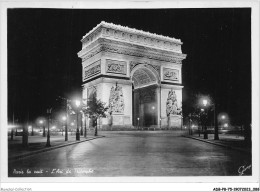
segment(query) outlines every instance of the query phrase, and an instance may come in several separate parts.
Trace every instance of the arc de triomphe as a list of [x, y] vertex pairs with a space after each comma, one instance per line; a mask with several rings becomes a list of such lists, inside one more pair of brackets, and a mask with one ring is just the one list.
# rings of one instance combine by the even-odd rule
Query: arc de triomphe
[[[160, 128], [180, 128], [182, 124], [182, 60], [186, 58], [181, 49], [182, 42], [178, 39], [167, 37], [109, 23], [102, 22], [81, 38], [82, 50], [77, 54], [82, 60], [83, 100], [95, 95], [109, 106], [109, 115], [99, 122], [103, 129], [120, 128], [125, 129], [134, 128], [132, 126]], [[89, 121], [89, 126], [91, 126], [91, 121]]]

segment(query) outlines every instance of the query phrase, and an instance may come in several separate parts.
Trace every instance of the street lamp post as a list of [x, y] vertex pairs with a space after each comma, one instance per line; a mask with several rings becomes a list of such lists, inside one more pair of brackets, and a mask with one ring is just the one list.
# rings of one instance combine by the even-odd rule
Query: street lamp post
[[78, 124], [78, 114], [79, 112], [78, 107], [80, 106], [80, 102], [81, 101], [77, 100], [75, 102], [77, 110], [76, 115], [77, 120], [76, 118], [77, 127], [76, 125], [77, 128], [76, 133], [76, 140], [79, 141], [80, 139], [80, 134]]
[[65, 141], [68, 141], [68, 114], [69, 102], [72, 101], [68, 99], [63, 97], [59, 96], [59, 98], [65, 101], [66, 101], [66, 119], [65, 134]]
[[65, 131], [65, 141], [68, 141], [68, 136], [67, 123], [67, 117], [65, 116], [63, 116], [62, 119], [64, 123]]
[[68, 107], [69, 101], [70, 100], [66, 99], [66, 115], [65, 119], [66, 117], [65, 131], [65, 141], [68, 141]]
[[51, 112], [52, 109], [50, 108], [51, 109], [47, 109], [48, 119], [48, 126], [47, 139], [46, 147], [51, 147], [50, 142], [50, 133], [49, 124]]
[[98, 117], [96, 117], [94, 121], [95, 123], [94, 122], [95, 127], [95, 131], [94, 136], [97, 136], [97, 125], [98, 121], [97, 123]]
[[140, 127], [139, 126], [139, 122], [140, 118], [139, 117], [137, 118], [138, 122], [138, 131]]
[[45, 125], [42, 123], [44, 123], [43, 120], [40, 120], [39, 122], [43, 127], [43, 137], [45, 137], [46, 136], [45, 131]]
[[11, 131], [11, 140], [13, 140], [14, 131], [12, 126]]
[[191, 114], [189, 114], [189, 135], [192, 135], [191, 126], [191, 120], [192, 122], [191, 118]]
[[84, 115], [84, 136], [86, 139], [87, 135], [87, 117], [88, 116]]
[[205, 106], [205, 112], [204, 127], [204, 139], [208, 139], [207, 128], [206, 122], [207, 116], [207, 109], [206, 108], [208, 104], [208, 101], [206, 99], [202, 99], [204, 100], [202, 101], [203, 103], [204, 108]]
[[32, 130], [31, 132], [31, 136], [34, 136], [33, 128], [34, 127], [30, 125], [30, 126], [27, 127]]
[[199, 115], [199, 121], [198, 130], [199, 136], [200, 138], [200, 133], [203, 132], [204, 124], [203, 118], [203, 114], [205, 110], [202, 108], [201, 107], [201, 111]]
[[156, 107], [152, 106], [153, 114], [153, 119], [154, 129], [155, 131], [155, 127], [156, 121], [155, 120], [156, 116], [155, 112], [155, 108]]
[[80, 117], [81, 121], [79, 122], [81, 122], [81, 126], [80, 135], [83, 136], [83, 121], [81, 120], [83, 120], [82, 116], [83, 118], [82, 111], [79, 112], [81, 112], [80, 115], [81, 119]]
[[72, 135], [74, 123], [72, 121], [71, 126], [71, 135]]
[[[214, 140], [219, 140], [218, 126], [218, 122], [216, 116], [216, 104], [213, 105], [214, 109]], [[223, 116], [221, 117], [225, 118], [225, 116]]]
[[23, 147], [27, 148], [28, 146], [28, 127], [24, 125], [23, 128], [23, 132], [22, 141]]
[[[14, 128], [12, 126], [11, 131], [11, 140], [13, 140], [14, 130]], [[14, 120], [15, 122], [14, 117], [14, 112], [13, 115], [13, 125], [14, 127]]]
[[[181, 116], [181, 131], [183, 128], [183, 116]], [[160, 118], [160, 120], [161, 120], [161, 119]]]

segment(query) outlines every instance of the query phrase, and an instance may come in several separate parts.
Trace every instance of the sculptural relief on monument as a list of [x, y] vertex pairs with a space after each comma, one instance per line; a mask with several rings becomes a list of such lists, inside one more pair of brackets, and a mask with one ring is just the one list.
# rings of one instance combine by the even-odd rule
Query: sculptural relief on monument
[[83, 72], [83, 81], [84, 81], [91, 77], [92, 76], [96, 75], [97, 74], [101, 73], [101, 60], [99, 60], [93, 63], [88, 66], [84, 67]]
[[167, 116], [174, 115], [182, 115], [182, 109], [181, 105], [178, 105], [177, 98], [177, 96], [174, 90], [172, 89], [171, 89], [168, 94], [168, 96], [166, 104], [166, 112]]
[[179, 70], [175, 69], [165, 68], [163, 70], [163, 76], [164, 80], [177, 81], [179, 81]]
[[95, 86], [91, 86], [93, 87], [89, 87], [87, 90], [87, 98], [88, 100], [92, 100], [94, 96], [95, 98], [97, 95], [97, 87]]
[[116, 83], [116, 85], [111, 87], [109, 101], [109, 107], [108, 112], [111, 114], [123, 114], [124, 112], [124, 100], [122, 87], [120, 86]]
[[126, 75], [127, 70], [127, 66], [126, 62], [122, 61], [119, 61], [107, 59], [106, 62], [106, 72], [109, 73], [113, 73]]

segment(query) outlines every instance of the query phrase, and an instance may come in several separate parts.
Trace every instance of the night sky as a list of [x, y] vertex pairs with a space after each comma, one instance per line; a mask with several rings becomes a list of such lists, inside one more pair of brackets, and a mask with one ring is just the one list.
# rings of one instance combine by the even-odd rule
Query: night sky
[[81, 40], [84, 35], [102, 21], [110, 22], [179, 39], [183, 42], [182, 51], [188, 56], [183, 62], [183, 104], [184, 116], [189, 113], [194, 102], [194, 94], [206, 94], [211, 96], [218, 105], [219, 111], [228, 112], [232, 124], [251, 123], [251, 8], [216, 8], [210, 9], [124, 9], [119, 10], [99, 9], [94, 10], [66, 9], [9, 9], [7, 17], [8, 27], [8, 119], [12, 121], [13, 113], [20, 122], [27, 120], [34, 121], [36, 117], [45, 114], [48, 107], [59, 107], [60, 103], [56, 99], [60, 96], [68, 96], [76, 93], [80, 94], [82, 81], [81, 70], [81, 59], [76, 56], [81, 49]]

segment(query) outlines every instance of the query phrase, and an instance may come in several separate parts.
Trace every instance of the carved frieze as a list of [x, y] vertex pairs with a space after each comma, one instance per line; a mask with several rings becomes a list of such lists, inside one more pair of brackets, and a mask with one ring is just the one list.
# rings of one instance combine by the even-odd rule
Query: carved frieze
[[126, 75], [127, 71], [127, 65], [125, 61], [119, 61], [107, 59], [106, 62], [106, 72], [109, 73], [121, 74]]
[[95, 62], [88, 66], [84, 67], [83, 72], [83, 81], [87, 80], [89, 78], [92, 76], [96, 75], [97, 74], [101, 73], [101, 60], [99, 60]]
[[171, 89], [168, 94], [168, 96], [166, 104], [166, 112], [167, 116], [172, 115], [170, 114], [175, 115], [182, 115], [182, 106], [178, 105], [177, 98], [177, 96], [174, 90], [172, 89]]
[[175, 69], [165, 68], [163, 68], [163, 79], [166, 80], [175, 81], [179, 81], [179, 70]]
[[152, 59], [156, 60], [169, 62], [177, 64], [181, 64], [182, 63], [182, 59], [177, 57], [182, 55], [176, 53], [176, 57], [174, 57], [168, 56], [163, 54], [147, 53], [142, 53], [139, 51], [131, 51], [131, 50], [120, 47], [108, 45], [103, 45], [101, 46], [95, 50], [90, 52], [90, 53], [83, 56], [82, 60], [83, 62], [88, 59], [92, 57], [102, 51], [114, 53], [127, 55], [139, 57], [144, 58]]
[[96, 50], [92, 51], [88, 54], [87, 54], [82, 58], [82, 62], [83, 62], [88, 59], [94, 56], [100, 52], [102, 51], [102, 47], [97, 48]]
[[109, 101], [109, 107], [108, 112], [111, 114], [123, 114], [124, 112], [124, 100], [122, 87], [120, 86], [116, 83], [116, 85], [111, 87]]

